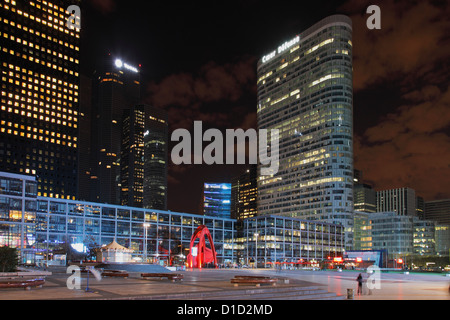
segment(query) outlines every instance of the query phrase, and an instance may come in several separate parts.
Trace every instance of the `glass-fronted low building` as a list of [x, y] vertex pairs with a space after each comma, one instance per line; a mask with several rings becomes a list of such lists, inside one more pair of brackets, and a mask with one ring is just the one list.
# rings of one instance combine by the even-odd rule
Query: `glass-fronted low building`
[[198, 215], [103, 204], [46, 198], [38, 197], [37, 202], [36, 225], [36, 251], [45, 258], [45, 253], [61, 249], [62, 244], [69, 243], [78, 246], [82, 244], [90, 248], [94, 248], [109, 244], [114, 240], [119, 244], [134, 251], [134, 256], [142, 257], [144, 253], [144, 243], [147, 239], [147, 256], [150, 262], [155, 263], [163, 261], [169, 264], [179, 261], [183, 261], [189, 252], [190, 241], [195, 229], [201, 225], [206, 225], [212, 235], [219, 263], [225, 263], [233, 260], [235, 254], [232, 241], [234, 237], [235, 221], [230, 219], [215, 218]]
[[35, 238], [35, 230], [37, 195], [37, 182], [35, 178], [30, 176], [24, 175], [1, 172], [0, 175], [0, 246], [8, 246], [17, 248], [23, 262], [31, 262], [34, 260], [36, 239]]
[[276, 263], [295, 264], [305, 264], [323, 261], [330, 257], [342, 257], [344, 253], [344, 226], [316, 221], [304, 220], [296, 218], [276, 216], [259, 216], [243, 220], [243, 226], [242, 233], [237, 241], [240, 245], [240, 254], [238, 258], [240, 263], [246, 264], [257, 263], [258, 267], [268, 267]]
[[448, 255], [448, 250], [450, 242], [448, 236], [441, 232], [446, 227], [429, 220], [422, 220], [415, 216], [403, 215], [393, 211], [388, 212], [381, 212], [371, 213], [359, 212], [355, 213], [355, 250], [385, 250], [391, 259], [413, 255], [419, 256]]
[[145, 255], [150, 263], [183, 264], [189, 252], [191, 238], [198, 226], [205, 225], [210, 231], [218, 257], [218, 263], [225, 265], [238, 263], [247, 264], [251, 258], [266, 262], [293, 262], [302, 259], [309, 261], [319, 261], [330, 255], [341, 256], [344, 249], [343, 230], [342, 226], [315, 221], [308, 221], [295, 218], [266, 216], [249, 218], [239, 222], [235, 219], [190, 214], [73, 200], [60, 199], [37, 196], [37, 184], [34, 177], [0, 172], [0, 246], [8, 245], [19, 249], [20, 263], [52, 263], [57, 256], [66, 256], [66, 260], [72, 259], [68, 253], [74, 250], [81, 252], [107, 245], [114, 241], [127, 248], [133, 250], [133, 258], [137, 261], [142, 261]]
[[236, 220], [189, 214], [96, 203], [43, 197], [37, 197], [37, 184], [34, 177], [0, 172], [0, 247], [5, 245], [19, 248], [20, 263], [32, 263], [52, 260], [54, 254], [69, 251], [71, 247], [80, 250], [97, 248], [110, 243], [114, 240], [118, 243], [134, 251], [133, 255], [138, 258], [143, 256], [144, 243], [147, 239], [147, 256], [150, 262], [174, 263], [178, 260], [182, 261], [189, 252], [190, 240], [196, 228], [201, 225], [206, 225], [212, 235], [219, 263], [233, 262], [236, 254], [234, 241]]

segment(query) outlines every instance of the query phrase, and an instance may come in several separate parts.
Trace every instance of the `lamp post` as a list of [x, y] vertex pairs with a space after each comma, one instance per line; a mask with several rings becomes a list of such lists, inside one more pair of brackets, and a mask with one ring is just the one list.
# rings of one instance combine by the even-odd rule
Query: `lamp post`
[[255, 243], [256, 247], [255, 261], [256, 269], [258, 266], [258, 238], [259, 234], [257, 233], [254, 234], [256, 241], [256, 245]]
[[145, 223], [143, 224], [144, 230], [144, 247], [143, 245], [144, 253], [144, 262], [147, 263], [147, 230], [150, 225], [151, 224]]

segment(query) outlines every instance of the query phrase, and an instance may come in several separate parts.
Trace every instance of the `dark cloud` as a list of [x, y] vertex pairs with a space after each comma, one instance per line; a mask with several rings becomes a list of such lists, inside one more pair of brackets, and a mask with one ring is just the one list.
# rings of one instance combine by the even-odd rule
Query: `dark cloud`
[[429, 200], [440, 198], [450, 198], [450, 86], [441, 91], [436, 86], [427, 86], [420, 90], [413, 91], [404, 95], [408, 103], [400, 107], [397, 111], [388, 115], [376, 126], [367, 129], [363, 136], [355, 136], [355, 166], [363, 171], [365, 178], [373, 182], [377, 189], [411, 186], [420, 195]]
[[[170, 131], [180, 128], [191, 130], [195, 121], [202, 121], [204, 130], [210, 127], [221, 129], [224, 134], [226, 129], [240, 128], [245, 129], [256, 127], [256, 112], [247, 112], [256, 109], [255, 95], [256, 91], [256, 60], [252, 58], [243, 58], [235, 62], [222, 65], [213, 62], [206, 63], [195, 73], [179, 73], [170, 75], [164, 78], [159, 82], [150, 82], [146, 89], [146, 103], [165, 109], [169, 114]], [[170, 194], [177, 194], [176, 199], [171, 198], [171, 210], [186, 211], [186, 207], [179, 203], [197, 202], [201, 197], [201, 186], [203, 182], [216, 179], [220, 176], [219, 172], [224, 171], [223, 166], [189, 165], [176, 165], [169, 161], [168, 179]], [[236, 166], [231, 169], [228, 165], [226, 171], [230, 176], [233, 171], [238, 172]], [[191, 159], [200, 156], [194, 154], [191, 149]], [[194, 212], [195, 210], [191, 208], [187, 211]], [[230, 177], [222, 181], [229, 181]], [[173, 148], [174, 143], [170, 143]], [[191, 186], [186, 189], [187, 185]]]
[[[374, 98], [381, 104], [378, 108], [382, 110], [388, 110], [384, 116], [380, 116], [377, 124], [368, 127], [355, 134], [355, 167], [362, 170], [365, 178], [371, 181], [377, 189], [400, 187], [410, 187], [429, 200], [450, 196], [450, 105], [450, 91], [448, 84], [450, 45], [450, 3], [443, 1], [371, 1], [349, 0], [340, 8], [351, 16], [353, 22], [354, 84], [356, 99], [355, 109], [362, 108], [370, 97], [367, 93], [373, 88], [377, 88]], [[381, 30], [369, 30], [366, 26], [366, 21], [369, 16], [366, 12], [366, 8], [373, 3], [381, 8]], [[399, 96], [383, 95], [383, 84], [396, 86]], [[357, 100], [358, 94], [364, 94], [364, 100]]]
[[[254, 94], [256, 85], [256, 63], [254, 58], [244, 58], [238, 62], [219, 65], [214, 62], [210, 62], [201, 67], [198, 73], [193, 74], [187, 73], [180, 73], [167, 76], [160, 83], [152, 82], [147, 86], [147, 95], [146, 102], [155, 106], [168, 110], [171, 128], [191, 128], [194, 121], [199, 120], [216, 127], [225, 127], [244, 120], [247, 126], [246, 114], [238, 114], [252, 109], [252, 105], [244, 108], [234, 108], [236, 104], [242, 103], [242, 99]], [[251, 103], [255, 103], [252, 99]]]
[[89, 0], [92, 5], [99, 11], [104, 14], [108, 14], [116, 10], [116, 4], [115, 0]]
[[[396, 1], [390, 0], [374, 2], [372, 1], [350, 0], [340, 9], [349, 14], [353, 22], [354, 68], [354, 88], [356, 92], [371, 85], [393, 77], [407, 86], [418, 78], [425, 78], [431, 81], [439, 81], [443, 79], [441, 71], [434, 75], [436, 70], [446, 69], [448, 75], [448, 58], [450, 54], [450, 18], [450, 2], [428, 1]], [[370, 15], [366, 13], [366, 8], [373, 4], [378, 4], [381, 10], [381, 30], [369, 30], [366, 26], [366, 21]]]

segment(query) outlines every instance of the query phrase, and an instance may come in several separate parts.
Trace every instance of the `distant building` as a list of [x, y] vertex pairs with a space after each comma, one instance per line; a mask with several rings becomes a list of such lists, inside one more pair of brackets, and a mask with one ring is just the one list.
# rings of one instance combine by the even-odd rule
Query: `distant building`
[[204, 183], [204, 190], [203, 194], [204, 198], [203, 207], [203, 212], [205, 216], [208, 216], [224, 218], [230, 218], [231, 212], [231, 183]]
[[362, 184], [363, 182], [363, 175], [361, 170], [355, 169], [354, 168], [353, 181], [355, 185], [358, 184]]
[[371, 250], [373, 245], [372, 242], [372, 227], [369, 220], [369, 213], [365, 212], [359, 212], [355, 211], [354, 215], [353, 232], [353, 250]]
[[167, 210], [168, 194], [168, 134], [168, 114], [165, 110], [150, 106], [146, 106], [145, 111], [144, 151], [144, 208], [163, 210]]
[[[433, 255], [437, 254], [436, 239], [436, 234], [437, 226], [435, 222], [426, 220], [421, 220], [417, 217], [413, 216], [401, 215], [395, 212], [383, 212], [369, 213], [355, 212], [354, 250], [385, 250], [391, 259], [413, 255]], [[442, 246], [449, 244], [445, 244], [445, 234], [442, 232]]]
[[354, 210], [361, 212], [376, 212], [377, 210], [376, 196], [376, 192], [370, 185], [366, 184], [357, 184], [353, 186], [354, 202]]
[[231, 194], [231, 218], [239, 220], [256, 216], [257, 214], [257, 165], [252, 165], [246, 172], [232, 179]]
[[143, 207], [144, 199], [144, 141], [145, 119], [145, 111], [142, 105], [137, 105], [128, 109], [124, 110], [122, 122], [122, 143], [120, 153], [120, 204], [126, 206]]
[[167, 210], [167, 174], [168, 152], [168, 115], [164, 110], [145, 105], [137, 105], [129, 109], [125, 110], [122, 123], [122, 143], [120, 164], [121, 170], [121, 204], [123, 205], [161, 210]]
[[399, 215], [395, 212], [378, 212], [376, 213], [369, 214], [369, 219], [371, 227], [372, 249], [377, 250], [387, 249], [388, 253], [390, 257], [410, 255], [414, 253], [413, 246], [413, 216]]
[[121, 172], [120, 163], [122, 140], [122, 120], [125, 110], [130, 109], [139, 104], [140, 96], [140, 73], [139, 69], [112, 55], [104, 57], [94, 75], [93, 88], [93, 105], [91, 118], [92, 122], [91, 129], [91, 146], [90, 150], [91, 162], [90, 196], [88, 200], [103, 203], [116, 204], [120, 203]]
[[425, 202], [423, 198], [424, 197], [416, 196], [416, 216], [420, 218], [421, 219], [426, 219], [425, 214]]
[[435, 237], [436, 249], [436, 253], [443, 256], [449, 256], [450, 254], [450, 225], [437, 224], [435, 228]]
[[437, 254], [436, 247], [436, 222], [433, 221], [421, 220], [416, 216], [413, 221], [413, 249], [415, 255], [423, 255], [428, 256]]
[[425, 208], [424, 213], [425, 219], [437, 221], [439, 224], [450, 225], [450, 199], [444, 199], [446, 200], [425, 201]]
[[92, 90], [93, 80], [89, 77], [82, 74], [80, 78], [80, 98], [78, 134], [78, 182], [77, 199], [82, 200], [88, 200], [90, 197], [91, 175], [91, 148], [92, 104]]
[[377, 191], [377, 212], [395, 212], [399, 215], [406, 216], [416, 216], [416, 197], [415, 190], [408, 188], [398, 188], [396, 189], [392, 189]]

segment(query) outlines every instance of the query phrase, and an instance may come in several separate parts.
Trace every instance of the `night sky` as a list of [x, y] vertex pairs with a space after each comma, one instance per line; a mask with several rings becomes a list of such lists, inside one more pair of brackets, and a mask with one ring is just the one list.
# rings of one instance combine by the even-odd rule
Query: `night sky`
[[[191, 129], [195, 120], [203, 121], [204, 128], [256, 128], [256, 63], [264, 55], [328, 15], [340, 13], [348, 15], [353, 19], [354, 77], [354, 142], [355, 168], [363, 171], [364, 179], [374, 185], [375, 189], [410, 187], [427, 200], [450, 198], [450, 89], [449, 84], [450, 64], [450, 3], [446, 1], [366, 1], [360, 0], [338, 1], [189, 1], [164, 3], [159, 1], [85, 0], [82, 7], [82, 72], [88, 76], [93, 72], [96, 60], [110, 52], [135, 65], [142, 64], [142, 101], [169, 111], [170, 132], [178, 128]], [[203, 182], [228, 182], [247, 167], [240, 165], [225, 165], [217, 166], [189, 165], [175, 166], [169, 160], [169, 210], [199, 214]], [[369, 30], [366, 26], [368, 5], [378, 5], [381, 9], [381, 30]]]

